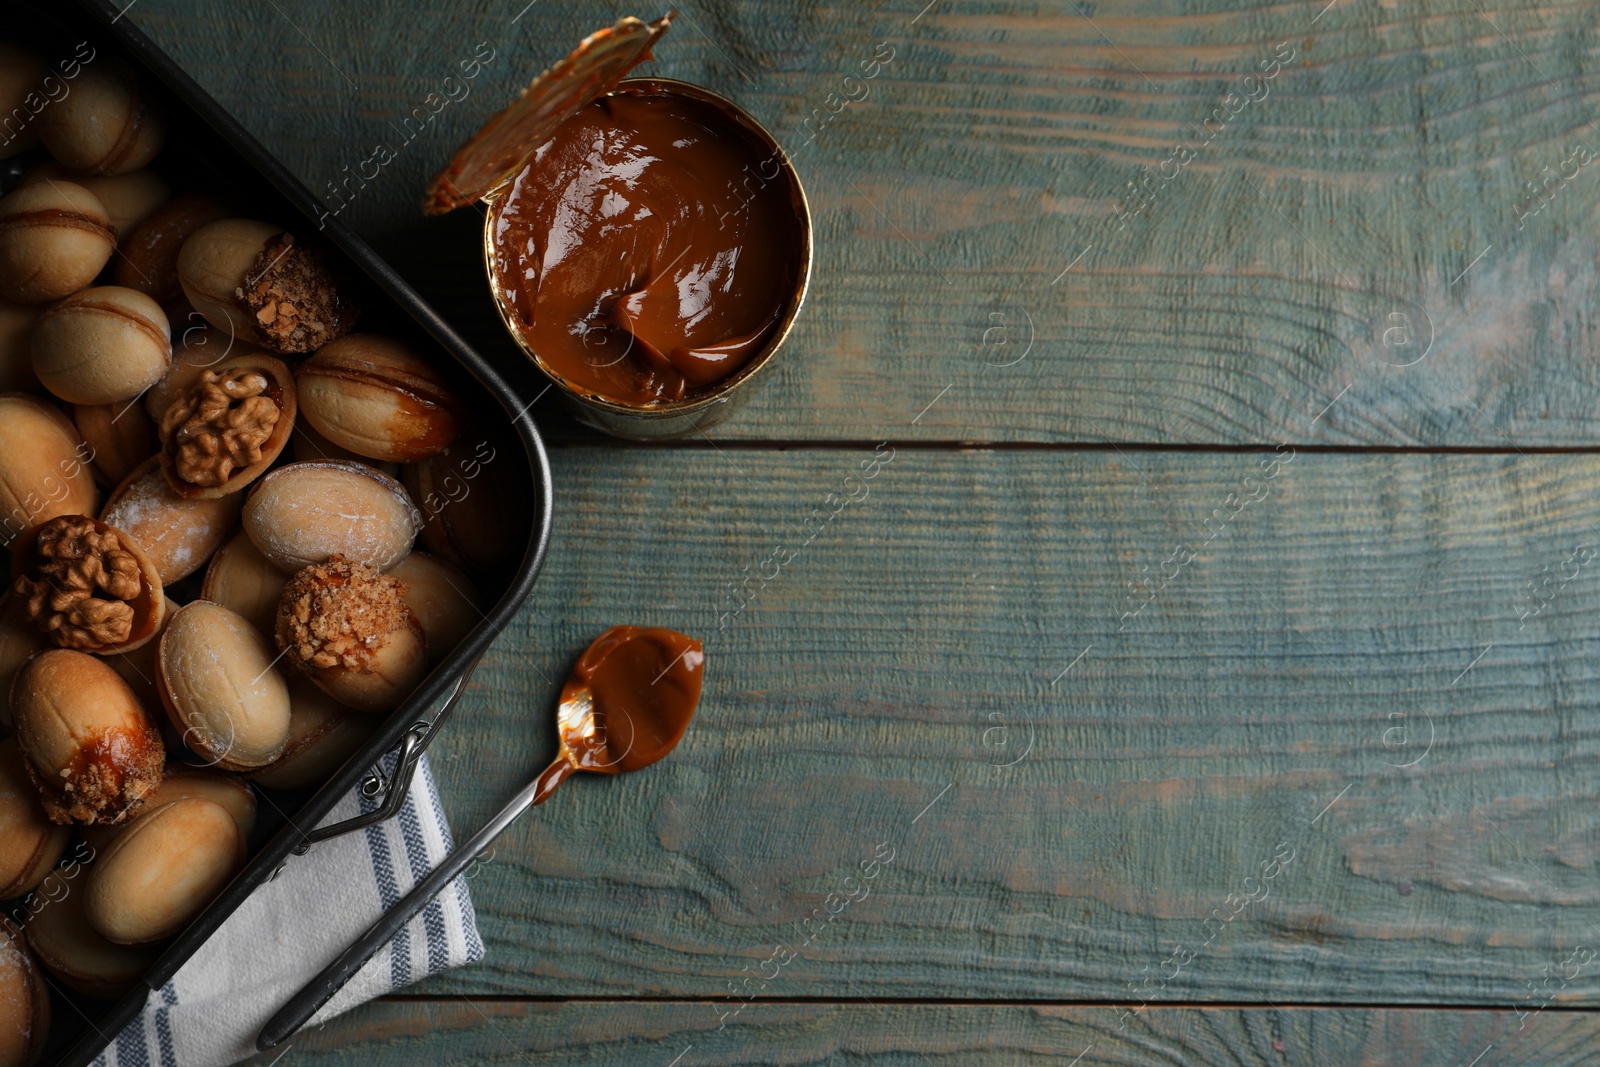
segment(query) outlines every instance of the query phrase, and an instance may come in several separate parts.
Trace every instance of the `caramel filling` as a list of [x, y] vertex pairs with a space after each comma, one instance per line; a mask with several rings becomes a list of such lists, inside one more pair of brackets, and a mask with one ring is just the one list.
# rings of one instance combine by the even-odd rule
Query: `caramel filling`
[[603, 96], [568, 120], [535, 155], [494, 208], [493, 238], [497, 276], [509, 316], [539, 358], [576, 388], [619, 402], [642, 405], [681, 400], [707, 390], [738, 372], [767, 345], [796, 292], [805, 238], [792, 184], [772, 154], [718, 107], [689, 97], [637, 89]]

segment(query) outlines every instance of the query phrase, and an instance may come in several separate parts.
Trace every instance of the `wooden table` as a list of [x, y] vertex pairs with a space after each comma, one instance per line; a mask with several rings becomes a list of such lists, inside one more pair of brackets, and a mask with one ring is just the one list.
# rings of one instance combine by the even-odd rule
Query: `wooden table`
[[[708, 435], [652, 448], [592, 439], [543, 401], [537, 411], [554, 444], [557, 520], [548, 568], [517, 624], [498, 641], [435, 761], [456, 830], [474, 827], [549, 756], [555, 682], [593, 634], [618, 621], [671, 626], [705, 637], [709, 665], [703, 708], [678, 755], [633, 779], [580, 781], [512, 830], [471, 882], [489, 958], [299, 1037], [282, 1064], [522, 1063], [561, 1064], [1545, 1064], [1594, 1062], [1600, 1021], [1575, 1009], [1600, 1002], [1600, 529], [1600, 373], [1595, 364], [1598, 43], [1592, 5], [1504, 0], [991, 4], [968, 0], [826, 6], [683, 1], [654, 70], [729, 94], [767, 124], [796, 157], [814, 209], [818, 254], [811, 300], [778, 370], [746, 410]], [[381, 140], [398, 153], [341, 211], [488, 352], [515, 364], [483, 291], [473, 215], [425, 222], [414, 208], [425, 180], [458, 143], [546, 63], [630, 6], [491, 0], [436, 4], [143, 0], [129, 13], [317, 191], [354, 174]], [[409, 141], [402, 125], [482, 43], [495, 58]], [[867, 496], [836, 510], [847, 476], [866, 471]]]

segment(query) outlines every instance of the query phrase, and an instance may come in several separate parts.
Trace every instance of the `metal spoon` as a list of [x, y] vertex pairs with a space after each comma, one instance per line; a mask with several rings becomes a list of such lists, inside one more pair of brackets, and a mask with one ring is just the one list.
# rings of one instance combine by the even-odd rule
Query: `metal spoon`
[[671, 631], [640, 631], [630, 627], [614, 627], [592, 645], [565, 684], [557, 710], [560, 751], [558, 757], [470, 839], [460, 846], [270, 1019], [258, 1036], [257, 1046], [262, 1052], [275, 1047], [295, 1033], [352, 978], [359, 968], [389, 941], [529, 807], [543, 803], [561, 783], [578, 771], [615, 775], [645, 768], [672, 752], [687, 725], [699, 693], [699, 669], [704, 659], [698, 642], [673, 633], [690, 646], [671, 660], [652, 685], [682, 661], [693, 678], [692, 694], [677, 706], [633, 707], [615, 704], [604, 714], [597, 714], [596, 697], [583, 671], [593, 652], [616, 634], [616, 640]]

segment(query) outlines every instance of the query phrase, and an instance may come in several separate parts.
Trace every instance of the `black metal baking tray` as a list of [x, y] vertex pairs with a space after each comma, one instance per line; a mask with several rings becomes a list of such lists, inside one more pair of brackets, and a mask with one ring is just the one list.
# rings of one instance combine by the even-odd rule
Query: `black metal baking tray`
[[[365, 305], [361, 328], [416, 338], [443, 350], [455, 361], [456, 385], [474, 411], [498, 409], [505, 422], [496, 429], [516, 464], [528, 535], [519, 561], [480, 579], [480, 586], [504, 591], [482, 621], [328, 782], [308, 795], [286, 817], [264, 820], [252, 837], [249, 864], [185, 931], [172, 940], [132, 993], [112, 1004], [69, 997], [56, 988], [55, 1025], [43, 1062], [75, 1067], [91, 1063], [141, 1011], [150, 992], [163, 986], [254, 890], [269, 880], [302, 848], [321, 837], [309, 831], [357, 784], [379, 801], [376, 816], [397, 809], [409, 784], [409, 770], [438, 731], [482, 654], [527, 598], [544, 561], [551, 527], [552, 484], [547, 453], [525, 398], [362, 240], [335, 218], [311, 192], [181, 68], [123, 16], [124, 6], [104, 0], [74, 0], [66, 5], [40, 0], [10, 3], [5, 36], [39, 49], [48, 63], [85, 38], [100, 52], [121, 57], [140, 67], [165, 108], [170, 130], [157, 170], [176, 153], [185, 173], [208, 172], [227, 185], [219, 190], [250, 205], [248, 216], [275, 219], [322, 240], [344, 254]], [[376, 771], [386, 754], [399, 752], [392, 771]], [[205, 179], [173, 184], [200, 187]]]

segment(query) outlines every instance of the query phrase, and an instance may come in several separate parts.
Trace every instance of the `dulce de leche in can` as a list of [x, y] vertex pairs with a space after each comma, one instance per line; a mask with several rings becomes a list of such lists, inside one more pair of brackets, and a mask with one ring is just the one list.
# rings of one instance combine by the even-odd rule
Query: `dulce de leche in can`
[[571, 55], [537, 77], [516, 101], [489, 121], [432, 182], [423, 209], [435, 215], [481, 199], [487, 207], [483, 247], [489, 283], [502, 320], [518, 345], [551, 380], [579, 421], [621, 437], [652, 438], [682, 435], [715, 423], [779, 349], [804, 301], [811, 265], [811, 224], [805, 196], [788, 157], [770, 134], [736, 105], [698, 86], [664, 79], [624, 78], [670, 25], [671, 14], [650, 24], [628, 17], [588, 38]]

